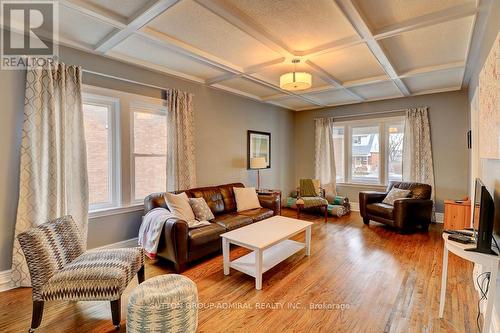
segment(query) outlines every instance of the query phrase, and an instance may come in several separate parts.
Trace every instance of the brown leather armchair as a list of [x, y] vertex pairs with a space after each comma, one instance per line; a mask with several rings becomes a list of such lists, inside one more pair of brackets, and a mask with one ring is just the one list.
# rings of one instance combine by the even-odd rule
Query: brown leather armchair
[[[404, 182], [391, 182], [385, 192], [363, 191], [359, 193], [359, 197], [360, 213], [365, 224], [368, 225], [370, 220], [386, 224], [397, 228], [403, 233], [415, 230], [418, 225], [423, 229], [427, 230], [431, 221], [433, 205], [431, 198], [432, 188], [430, 185], [420, 183]], [[393, 206], [381, 203], [387, 194], [393, 187], [405, 190], [411, 190], [410, 195], [406, 198], [395, 200]]]
[[[279, 214], [280, 202], [279, 197], [275, 195], [258, 195], [262, 208], [253, 209], [240, 212], [236, 212], [236, 204], [233, 187], [245, 187], [240, 183], [223, 185], [191, 189], [177, 192], [186, 192], [188, 197], [203, 197], [215, 216], [210, 225], [192, 229], [188, 228], [187, 222], [179, 219], [169, 219], [165, 222], [156, 255], [174, 263], [176, 272], [182, 272], [188, 263], [212, 253], [221, 251], [221, 243], [220, 234]], [[144, 199], [144, 214], [156, 207], [167, 208], [163, 193], [153, 193]]]

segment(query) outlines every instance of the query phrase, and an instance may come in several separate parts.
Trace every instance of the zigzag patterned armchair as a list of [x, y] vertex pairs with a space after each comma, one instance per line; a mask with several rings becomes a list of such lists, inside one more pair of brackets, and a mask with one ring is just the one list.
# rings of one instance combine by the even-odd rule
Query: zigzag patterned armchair
[[136, 273], [140, 284], [144, 279], [144, 254], [141, 248], [104, 249], [86, 251], [78, 227], [70, 216], [64, 216], [30, 229], [17, 236], [27, 261], [31, 279], [33, 303], [32, 323], [29, 332], [33, 332], [41, 323], [45, 301], [59, 300], [82, 301], [110, 301], [113, 325], [119, 329], [121, 317], [120, 302], [122, 293]]

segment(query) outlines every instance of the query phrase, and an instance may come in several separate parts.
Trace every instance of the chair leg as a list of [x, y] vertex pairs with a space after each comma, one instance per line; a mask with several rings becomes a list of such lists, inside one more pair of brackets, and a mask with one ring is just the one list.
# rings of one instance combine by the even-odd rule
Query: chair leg
[[38, 328], [40, 324], [42, 319], [44, 306], [44, 302], [42, 301], [33, 301], [33, 305], [32, 320], [31, 327], [29, 331], [30, 332], [34, 332], [36, 328]]
[[325, 223], [329, 222], [328, 221], [328, 206], [325, 206]]
[[113, 325], [114, 325], [116, 329], [120, 328], [121, 316], [121, 298], [118, 299], [110, 302], [111, 307], [112, 319]]
[[137, 273], [138, 281], [139, 285], [140, 284], [143, 282], [144, 282], [145, 278], [145, 269], [144, 265], [142, 266], [141, 267]]

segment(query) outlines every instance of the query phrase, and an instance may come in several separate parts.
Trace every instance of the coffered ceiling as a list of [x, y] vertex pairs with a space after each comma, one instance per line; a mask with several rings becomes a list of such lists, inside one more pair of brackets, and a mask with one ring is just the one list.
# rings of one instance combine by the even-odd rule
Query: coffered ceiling
[[[222, 0], [60, 0], [60, 43], [109, 56], [251, 98], [295, 110], [302, 110], [367, 101], [461, 89], [468, 81], [468, 61], [474, 29], [481, 8], [488, 0]], [[292, 59], [301, 59], [297, 69], [313, 73], [313, 83], [311, 89], [292, 93], [279, 88], [279, 76], [294, 69]]]

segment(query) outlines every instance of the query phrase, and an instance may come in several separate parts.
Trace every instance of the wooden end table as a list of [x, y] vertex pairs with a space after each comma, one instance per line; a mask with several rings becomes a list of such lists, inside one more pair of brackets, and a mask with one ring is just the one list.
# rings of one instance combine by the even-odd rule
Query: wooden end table
[[282, 197], [282, 191], [278, 189], [257, 189], [256, 191], [258, 195], [274, 195], [278, 196], [279, 202], [279, 215], [281, 215]]

